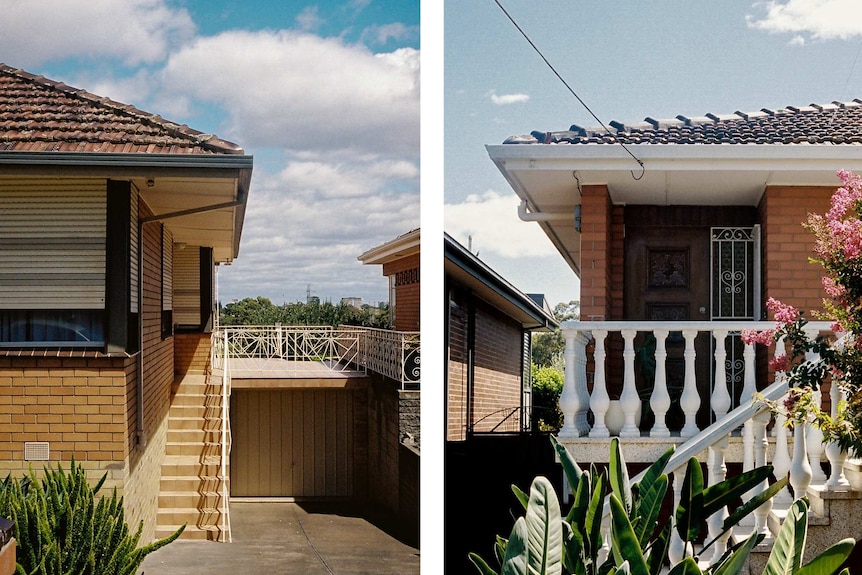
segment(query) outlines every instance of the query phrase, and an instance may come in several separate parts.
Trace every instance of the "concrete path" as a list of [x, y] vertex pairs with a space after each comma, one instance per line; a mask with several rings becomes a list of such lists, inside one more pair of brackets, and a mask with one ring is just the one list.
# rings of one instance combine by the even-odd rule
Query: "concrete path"
[[177, 541], [149, 555], [143, 563], [141, 572], [153, 575], [240, 575], [246, 573], [328, 575], [390, 574], [409, 575], [419, 573], [419, 552], [415, 542], [401, 541], [396, 529], [389, 528], [385, 531], [363, 516], [362, 510], [349, 504], [337, 503], [231, 502], [232, 543]]

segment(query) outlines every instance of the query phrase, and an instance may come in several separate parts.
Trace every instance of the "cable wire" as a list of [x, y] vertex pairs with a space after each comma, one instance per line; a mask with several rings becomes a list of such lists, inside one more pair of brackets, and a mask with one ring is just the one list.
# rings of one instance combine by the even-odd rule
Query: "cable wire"
[[597, 116], [577, 93], [573, 89], [548, 60], [537, 46], [502, 5], [500, 0], [493, 0], [514, 26], [521, 34], [554, 74], [577, 100], [613, 139], [619, 145], [638, 163], [642, 170], [640, 176], [635, 176], [633, 171], [631, 172], [633, 179], [640, 180], [643, 176], [645, 172], [644, 162], [634, 155], [625, 144], [616, 137], [611, 131]]

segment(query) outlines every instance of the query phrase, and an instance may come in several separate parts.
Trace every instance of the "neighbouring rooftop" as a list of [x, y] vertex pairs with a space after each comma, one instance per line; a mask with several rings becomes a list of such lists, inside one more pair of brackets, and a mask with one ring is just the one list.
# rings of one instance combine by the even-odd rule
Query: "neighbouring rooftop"
[[718, 115], [709, 113], [703, 116], [690, 117], [679, 115], [672, 119], [655, 119], [648, 117], [641, 122], [624, 123], [614, 120], [607, 123], [608, 131], [601, 127], [586, 128], [574, 124], [566, 131], [546, 132], [534, 131], [529, 135], [509, 137], [504, 144], [767, 144], [862, 144], [862, 100], [855, 99], [850, 102], [837, 102], [799, 107], [790, 106], [778, 110], [762, 109], [758, 111]]

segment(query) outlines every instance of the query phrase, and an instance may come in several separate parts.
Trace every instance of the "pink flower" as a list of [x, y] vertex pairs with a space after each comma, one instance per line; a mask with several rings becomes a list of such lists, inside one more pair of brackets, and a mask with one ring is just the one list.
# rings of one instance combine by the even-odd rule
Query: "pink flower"
[[769, 361], [769, 367], [777, 372], [785, 372], [789, 370], [790, 366], [790, 358], [786, 354], [775, 357]]
[[822, 283], [825, 293], [831, 298], [839, 298], [844, 294], [845, 290], [844, 286], [836, 283], [835, 279], [829, 276], [824, 276], [822, 279]]
[[780, 301], [770, 297], [767, 302], [767, 307], [774, 315], [776, 323], [780, 325], [785, 325], [793, 323], [799, 318], [799, 311], [795, 308], [791, 306], [783, 304]]

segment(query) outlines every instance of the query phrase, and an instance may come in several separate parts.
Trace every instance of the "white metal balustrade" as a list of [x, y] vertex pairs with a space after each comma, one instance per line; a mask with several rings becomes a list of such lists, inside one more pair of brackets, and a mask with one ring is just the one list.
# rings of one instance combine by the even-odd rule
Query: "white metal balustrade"
[[[758, 385], [755, 347], [745, 344], [742, 365], [731, 366], [724, 343], [727, 336], [745, 329], [765, 330], [775, 327], [771, 322], [588, 322], [563, 322], [562, 329], [566, 342], [566, 376], [560, 403], [566, 420], [558, 438], [574, 452], [591, 438], [604, 439], [610, 435], [605, 420], [610, 403], [606, 370], [609, 361], [622, 362], [623, 379], [620, 400], [626, 422], [619, 433], [625, 457], [630, 461], [631, 448], [641, 441], [665, 440], [677, 446], [665, 470], [671, 475], [675, 507], [679, 503], [685, 467], [689, 458], [706, 454], [707, 480], [709, 484], [724, 480], [730, 437], [741, 435], [743, 472], [771, 462], [776, 477], [788, 477], [795, 497], [804, 495], [811, 484], [821, 485], [824, 490], [843, 491], [848, 489], [843, 469], [846, 456], [836, 444], [822, 445], [822, 434], [810, 425], [796, 425], [791, 438], [779, 415], [773, 427], [772, 439], [767, 431], [771, 413], [758, 397], [778, 401], [788, 392], [785, 374], [776, 372], [774, 383]], [[655, 423], [648, 429], [641, 430], [636, 424], [635, 416], [641, 400], [635, 387], [635, 334], [652, 333], [655, 338], [655, 378], [648, 404], [655, 414]], [[685, 384], [678, 397], [672, 397], [667, 387], [665, 342], [673, 331], [684, 337]], [[702, 398], [697, 390], [695, 337], [704, 331], [711, 336], [712, 383], [710, 397]], [[746, 536], [755, 530], [771, 538], [767, 519], [772, 510], [789, 506], [791, 498], [786, 489], [754, 511]], [[731, 410], [728, 370], [740, 370], [743, 383], [740, 404]], [[680, 430], [670, 431], [664, 420], [672, 400], [678, 402], [684, 413], [685, 421]], [[695, 415], [705, 398], [715, 421], [701, 430], [695, 424]], [[621, 357], [609, 358], [605, 343], [612, 332], [619, 332], [623, 342]], [[693, 550], [684, 549], [675, 531], [668, 555], [675, 563]], [[710, 539], [719, 533], [726, 509], [707, 519]], [[714, 546], [714, 556], [700, 559], [707, 562], [722, 556], [729, 543], [729, 534]], [[806, 325], [810, 335], [829, 331], [829, 323], [812, 322]], [[831, 386], [830, 397], [833, 414], [842, 395], [837, 386]], [[824, 454], [830, 465], [830, 477], [824, 474], [821, 462]], [[776, 356], [784, 354], [784, 342], [779, 342], [774, 352]], [[609, 516], [606, 508], [605, 529], [609, 541]], [[819, 362], [817, 355], [808, 355], [806, 361]], [[592, 394], [588, 388], [588, 375], [592, 375]], [[592, 342], [592, 355], [588, 357], [588, 345]], [[640, 480], [642, 474], [633, 477], [633, 483]], [[587, 373], [587, 365], [592, 365], [592, 374]], [[768, 488], [765, 481], [758, 491]]]

